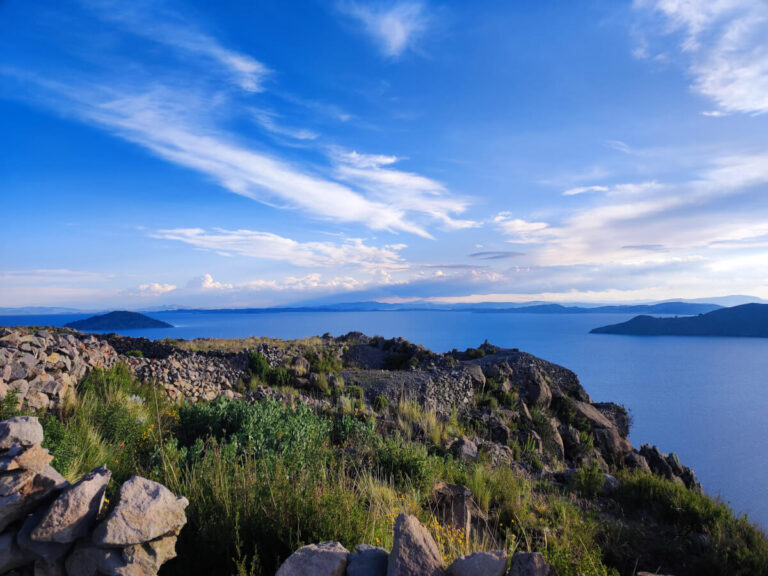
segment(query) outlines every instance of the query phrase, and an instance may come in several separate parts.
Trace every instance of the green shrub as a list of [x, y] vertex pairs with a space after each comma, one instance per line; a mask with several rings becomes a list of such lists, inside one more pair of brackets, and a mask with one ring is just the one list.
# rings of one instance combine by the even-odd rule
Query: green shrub
[[144, 353], [140, 350], [130, 350], [126, 352], [125, 351], [125, 355], [131, 357], [144, 358]]
[[271, 369], [267, 358], [262, 354], [256, 351], [250, 351], [248, 354], [248, 365], [250, 373], [257, 378], [263, 381], [267, 381], [267, 375]]
[[388, 405], [388, 401], [386, 397], [380, 394], [376, 396], [374, 400], [373, 407], [376, 412], [380, 413], [387, 409]]
[[467, 348], [464, 353], [465, 359], [476, 359], [485, 357], [485, 352], [483, 349], [475, 348]]
[[405, 370], [411, 366], [411, 356], [406, 353], [393, 353], [386, 357], [384, 364], [384, 369], [392, 371]]
[[603, 488], [605, 480], [602, 471], [596, 463], [591, 463], [578, 469], [576, 473], [575, 484], [576, 490], [582, 497], [589, 498], [593, 498], [600, 494]]
[[355, 399], [364, 399], [364, 391], [362, 387], [357, 385], [352, 385], [347, 387], [346, 388], [347, 394], [351, 397]]
[[311, 372], [322, 373], [332, 373], [337, 376], [343, 367], [342, 359], [328, 351], [324, 351], [321, 353], [308, 353], [304, 356], [310, 363], [310, 368]]

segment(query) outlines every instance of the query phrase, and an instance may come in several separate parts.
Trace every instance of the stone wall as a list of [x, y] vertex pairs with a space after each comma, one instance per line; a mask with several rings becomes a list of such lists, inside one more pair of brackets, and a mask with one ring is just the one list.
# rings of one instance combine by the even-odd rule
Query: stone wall
[[33, 410], [58, 407], [81, 378], [93, 367], [110, 367], [118, 358], [116, 351], [108, 344], [93, 336], [74, 331], [50, 330], [29, 330], [0, 328], [0, 398], [4, 398], [9, 391], [15, 391], [20, 402], [25, 402]]
[[184, 497], [178, 498], [162, 485], [136, 475], [122, 485], [114, 502], [107, 506], [104, 495], [112, 473], [102, 465], [71, 486], [50, 464], [53, 457], [42, 447], [43, 429], [35, 417], [16, 417], [0, 423], [0, 574], [14, 574], [18, 576], [81, 576], [114, 575], [150, 576], [156, 574], [162, 564], [175, 556], [176, 538], [186, 522], [185, 509], [189, 503]]

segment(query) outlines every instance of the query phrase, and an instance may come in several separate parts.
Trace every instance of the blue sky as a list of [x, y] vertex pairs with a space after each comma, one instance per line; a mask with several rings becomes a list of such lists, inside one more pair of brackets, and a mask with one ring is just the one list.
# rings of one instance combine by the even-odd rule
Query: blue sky
[[222, 1], [218, 2], [61, 0], [0, 3], [0, 165], [3, 223], [0, 229], [0, 302], [5, 306], [267, 306], [310, 301], [357, 300], [460, 302], [534, 300], [611, 302], [703, 297], [742, 293], [768, 298], [768, 5], [762, 0], [658, 0], [570, 2], [377, 2], [358, 0], [290, 2]]

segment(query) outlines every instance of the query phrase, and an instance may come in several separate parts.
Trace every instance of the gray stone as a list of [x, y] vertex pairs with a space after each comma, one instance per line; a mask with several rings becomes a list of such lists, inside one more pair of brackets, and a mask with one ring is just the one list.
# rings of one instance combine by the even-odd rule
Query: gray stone
[[476, 389], [483, 389], [486, 383], [486, 377], [483, 373], [482, 367], [478, 365], [466, 365], [465, 369], [469, 376], [473, 384]]
[[455, 458], [470, 461], [476, 461], [478, 458], [478, 447], [473, 441], [467, 438], [461, 438], [452, 443], [450, 449]]
[[347, 563], [346, 576], [386, 576], [388, 563], [388, 552], [382, 548], [363, 544], [361, 544], [355, 547], [356, 553], [349, 554], [347, 558]]
[[606, 473], [603, 474], [604, 481], [602, 491], [602, 496], [611, 496], [615, 494], [620, 488], [621, 484], [618, 479], [611, 475]]
[[503, 576], [506, 570], [507, 560], [507, 555], [502, 549], [490, 552], [482, 553], [476, 553], [460, 557], [453, 562], [448, 570], [449, 576]]
[[78, 482], [65, 490], [51, 506], [47, 514], [31, 534], [32, 539], [39, 542], [49, 542], [68, 543], [86, 535], [91, 528], [100, 510], [104, 500], [104, 494], [111, 475], [104, 465], [90, 472]]
[[4, 456], [0, 457], [0, 471], [9, 471], [21, 469], [37, 472], [43, 472], [49, 468], [49, 465], [53, 458], [49, 453], [47, 449], [43, 449], [40, 445], [35, 445], [23, 451], [17, 446], [7, 452]]
[[277, 572], [275, 576], [344, 576], [347, 564], [348, 551], [339, 542], [321, 542], [323, 543], [304, 546], [293, 553], [282, 565]]
[[37, 473], [31, 481], [25, 484], [21, 492], [15, 492], [0, 498], [0, 533], [10, 524], [23, 517], [33, 510], [42, 502], [54, 496], [63, 486], [59, 479], [63, 480], [58, 473], [53, 474]]
[[33, 480], [35, 473], [31, 471], [19, 470], [14, 470], [1, 476], [0, 477], [0, 497], [6, 497], [21, 491], [27, 484]]
[[426, 528], [413, 516], [400, 513], [395, 522], [393, 547], [389, 558], [387, 576], [440, 576], [444, 575], [442, 558], [436, 543]]
[[[67, 576], [96, 576], [104, 574], [112, 576], [122, 573], [128, 575], [125, 571], [127, 564], [122, 557], [122, 551], [118, 549], [109, 549], [99, 548], [91, 544], [81, 543], [75, 547], [71, 554], [66, 558], [65, 565]], [[144, 576], [140, 573], [135, 573], [131, 576]]]
[[187, 498], [178, 498], [163, 485], [134, 475], [123, 484], [119, 492], [117, 504], [106, 519], [97, 526], [93, 533], [93, 542], [100, 545], [121, 546], [140, 544], [170, 534], [177, 534], [186, 522], [185, 510], [188, 504]]
[[53, 564], [37, 560], [34, 562], [34, 576], [66, 576], [65, 568], [62, 563], [53, 563]]
[[154, 575], [164, 563], [176, 556], [175, 546], [177, 539], [176, 535], [171, 535], [140, 545], [135, 545], [127, 547], [123, 550], [122, 556], [127, 565], [127, 569], [126, 574], [133, 575], [142, 571], [148, 574]]
[[515, 553], [512, 557], [511, 565], [507, 576], [557, 576], [555, 569], [545, 561], [542, 553]]
[[0, 422], [0, 450], [7, 450], [15, 446], [27, 447], [42, 443], [44, 437], [42, 427], [37, 418], [26, 416], [18, 416], [4, 421]]
[[17, 543], [21, 549], [28, 551], [48, 564], [53, 564], [62, 558], [71, 547], [71, 544], [66, 544], [42, 542], [35, 542], [30, 537], [33, 530], [47, 513], [47, 509], [43, 507], [27, 518], [22, 525], [17, 536]]
[[30, 564], [34, 561], [34, 557], [28, 552], [21, 549], [16, 545], [15, 540], [16, 533], [12, 532], [0, 535], [0, 574], [4, 574], [14, 569], [25, 565]]

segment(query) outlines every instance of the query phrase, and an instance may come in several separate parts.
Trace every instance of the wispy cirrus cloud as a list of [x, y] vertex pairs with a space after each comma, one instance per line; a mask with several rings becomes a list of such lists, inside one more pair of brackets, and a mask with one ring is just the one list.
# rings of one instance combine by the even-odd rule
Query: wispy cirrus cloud
[[424, 2], [408, 1], [395, 2], [385, 5], [368, 1], [344, 0], [337, 4], [340, 11], [346, 15], [354, 19], [363, 26], [364, 32], [370, 36], [385, 56], [390, 57], [397, 57], [407, 50], [413, 47], [415, 43], [427, 28], [429, 20]]
[[394, 169], [393, 165], [401, 160], [395, 156], [364, 154], [334, 148], [332, 155], [335, 167], [334, 172], [338, 179], [352, 183], [366, 190], [372, 199], [390, 202], [406, 211], [426, 215], [450, 229], [459, 229], [477, 227], [478, 223], [470, 220], [456, 219], [451, 215], [464, 212], [468, 206], [468, 201], [449, 195], [447, 190], [441, 183], [418, 174]]
[[381, 247], [368, 246], [362, 239], [348, 239], [342, 242], [301, 242], [272, 233], [249, 230], [230, 230], [216, 229], [209, 231], [197, 228], [161, 230], [153, 234], [155, 238], [182, 242], [206, 250], [235, 254], [252, 258], [282, 261], [300, 267], [342, 267], [353, 266], [364, 270], [379, 269], [402, 269], [407, 267], [400, 253], [406, 246], [402, 244], [388, 245]]
[[566, 189], [563, 193], [564, 196], [570, 196], [593, 192], [607, 192], [608, 188], [605, 186], [595, 185], [590, 186], [583, 186]]
[[514, 251], [482, 251], [469, 254], [469, 257], [484, 260], [502, 260], [516, 258], [525, 254], [520, 252]]
[[[635, 6], [640, 9], [649, 10], [662, 16], [664, 22], [660, 33], [681, 32], [683, 36], [681, 47], [683, 57], [687, 59], [694, 89], [701, 94], [711, 99], [719, 106], [719, 110], [709, 111], [707, 115], [714, 116], [729, 113], [762, 114], [768, 112], [768, 4], [763, 0], [635, 0]], [[647, 47], [636, 55], [642, 58], [648, 57]], [[648, 29], [649, 34], [657, 31]]]
[[[95, 2], [97, 12], [106, 22], [157, 42], [174, 46], [177, 58], [147, 74], [140, 66], [124, 66], [126, 55], [99, 51], [100, 66], [83, 63], [79, 70], [50, 70], [43, 74], [8, 68], [2, 69], [12, 96], [42, 105], [139, 145], [160, 158], [202, 173], [233, 193], [279, 208], [297, 210], [312, 218], [339, 223], [361, 224], [371, 229], [410, 233], [429, 238], [432, 224], [455, 229], [469, 224], [455, 217], [467, 208], [467, 202], [455, 198], [443, 187], [424, 176], [375, 167], [340, 170], [335, 158], [327, 165], [287, 158], [282, 150], [248, 140], [231, 129], [231, 118], [252, 113], [255, 107], [241, 91], [232, 91], [225, 81], [234, 71], [243, 71], [240, 87], [261, 89], [262, 69], [256, 60], [224, 48], [217, 40], [200, 32], [175, 14], [151, 10], [149, 4], [129, 5]], [[310, 142], [317, 134], [299, 127], [286, 128], [272, 114], [261, 112], [254, 118], [267, 131]], [[215, 57], [220, 66], [209, 66], [193, 56]], [[115, 8], [114, 14], [103, 6]]]
[[97, 13], [101, 19], [116, 24], [126, 31], [171, 48], [184, 57], [197, 59], [202, 57], [217, 66], [241, 88], [248, 92], [262, 92], [264, 81], [271, 71], [266, 65], [251, 56], [224, 46], [214, 37], [201, 31], [191, 22], [178, 12], [165, 8], [159, 9], [158, 4], [140, 0], [129, 2], [122, 2], [118, 0], [83, 0], [82, 4]]

